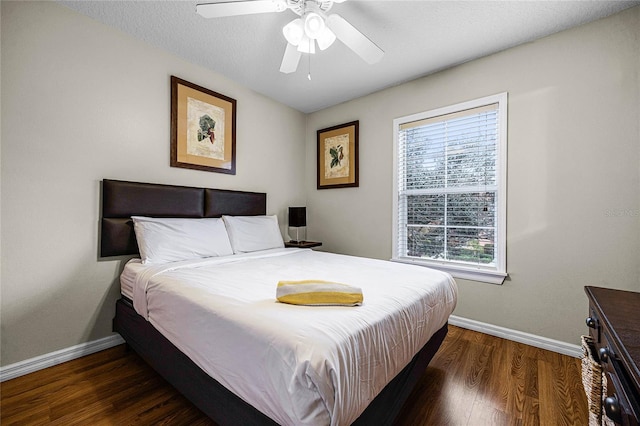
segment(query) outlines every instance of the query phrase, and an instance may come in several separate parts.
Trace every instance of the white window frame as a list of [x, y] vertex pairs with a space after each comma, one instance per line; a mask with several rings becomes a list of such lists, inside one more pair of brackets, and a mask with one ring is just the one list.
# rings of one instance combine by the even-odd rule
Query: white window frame
[[[506, 229], [507, 165], [507, 92], [493, 95], [432, 110], [394, 119], [393, 123], [394, 141], [393, 153], [394, 163], [393, 200], [393, 254], [391, 260], [399, 262], [421, 265], [449, 272], [453, 277], [496, 284], [502, 284], [507, 275], [506, 262]], [[399, 134], [400, 128], [403, 124], [498, 103], [498, 140], [496, 146], [497, 163], [496, 178], [497, 189], [496, 222], [497, 244], [495, 264], [491, 266], [469, 264], [446, 260], [437, 260], [403, 256], [399, 254], [399, 204], [400, 187], [399, 164]]]

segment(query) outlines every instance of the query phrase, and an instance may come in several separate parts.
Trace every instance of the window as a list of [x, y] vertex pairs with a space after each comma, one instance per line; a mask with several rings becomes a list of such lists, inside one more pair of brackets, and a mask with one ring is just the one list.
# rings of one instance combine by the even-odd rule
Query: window
[[394, 194], [394, 249], [393, 260], [422, 264], [449, 272], [456, 277], [501, 284], [506, 276], [506, 152], [507, 94], [503, 93], [394, 120], [395, 175]]

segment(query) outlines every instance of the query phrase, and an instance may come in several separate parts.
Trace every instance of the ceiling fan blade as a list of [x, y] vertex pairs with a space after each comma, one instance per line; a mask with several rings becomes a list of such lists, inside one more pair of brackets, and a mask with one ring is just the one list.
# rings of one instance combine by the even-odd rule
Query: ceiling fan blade
[[327, 27], [333, 31], [337, 38], [362, 58], [366, 63], [373, 64], [381, 60], [385, 52], [342, 17], [336, 14], [333, 14], [327, 17], [326, 22]]
[[286, 3], [276, 0], [247, 0], [243, 1], [228, 1], [215, 3], [199, 4], [196, 7], [196, 12], [205, 18], [213, 18], [262, 13], [276, 12], [280, 12], [286, 9]]
[[280, 72], [285, 73], [290, 73], [295, 72], [298, 66], [302, 54], [298, 51], [297, 47], [289, 43], [288, 43], [284, 54], [280, 69]]

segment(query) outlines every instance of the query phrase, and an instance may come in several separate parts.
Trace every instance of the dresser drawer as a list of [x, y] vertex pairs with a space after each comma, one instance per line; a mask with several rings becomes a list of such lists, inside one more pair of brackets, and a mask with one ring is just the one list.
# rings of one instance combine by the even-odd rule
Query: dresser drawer
[[637, 309], [640, 305], [640, 295], [636, 293], [593, 287], [585, 287], [589, 300], [589, 314], [586, 321], [594, 345], [593, 356], [601, 367], [606, 379], [606, 393], [603, 397], [602, 413], [619, 425], [626, 426], [640, 426], [640, 389], [637, 378], [637, 343], [634, 337], [639, 335]]
[[616, 423], [623, 426], [639, 426], [640, 420], [634, 411], [634, 406], [637, 408], [638, 401], [634, 400], [625, 385], [619, 379], [620, 376], [608, 372], [605, 374], [607, 381], [607, 393], [603, 403], [603, 414]]
[[605, 374], [606, 380], [606, 396], [603, 402], [603, 412], [609, 418], [619, 424], [625, 426], [638, 426], [640, 423], [638, 416], [638, 401], [634, 391], [628, 380], [627, 375], [616, 348], [611, 342], [611, 338], [606, 329], [601, 332], [601, 339], [600, 343], [596, 345], [600, 364]]
[[[589, 307], [589, 314], [586, 320], [586, 324], [589, 329], [589, 334], [592, 338], [595, 345], [599, 345], [601, 340], [601, 324], [599, 316], [594, 306], [590, 304]], [[597, 349], [596, 354], [597, 356]]]

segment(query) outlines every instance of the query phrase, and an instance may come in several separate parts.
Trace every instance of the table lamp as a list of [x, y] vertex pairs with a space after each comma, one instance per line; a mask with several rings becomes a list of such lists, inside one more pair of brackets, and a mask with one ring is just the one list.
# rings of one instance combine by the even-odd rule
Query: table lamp
[[301, 227], [305, 227], [305, 239], [306, 237], [306, 207], [289, 207], [289, 221], [288, 223], [290, 228], [296, 228], [296, 239], [291, 241], [292, 242], [297, 243], [303, 241], [299, 239], [299, 231]]

